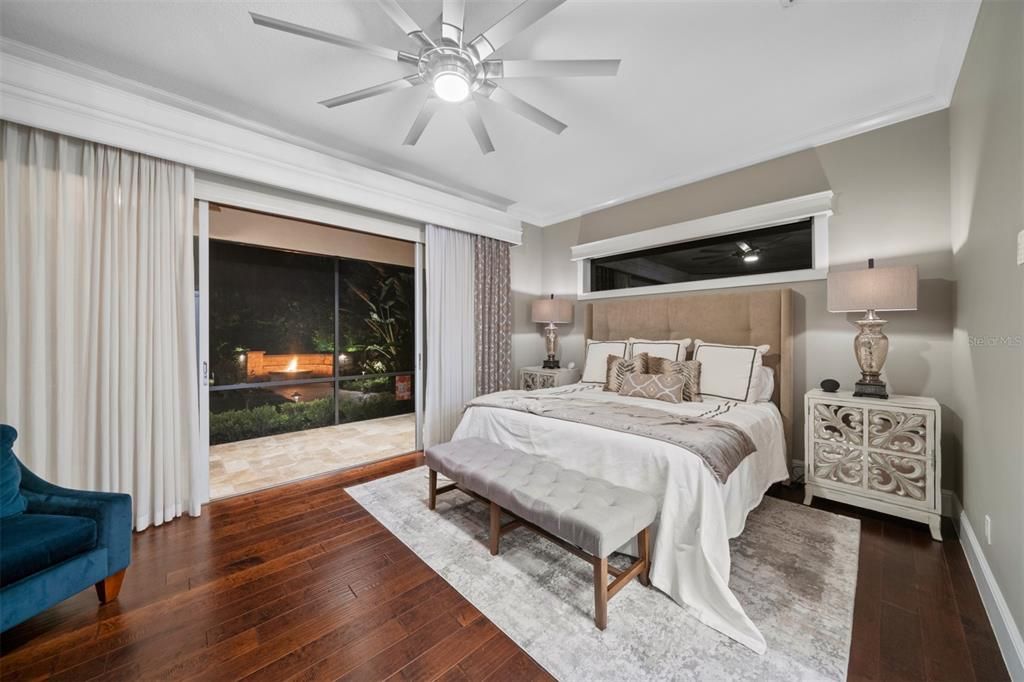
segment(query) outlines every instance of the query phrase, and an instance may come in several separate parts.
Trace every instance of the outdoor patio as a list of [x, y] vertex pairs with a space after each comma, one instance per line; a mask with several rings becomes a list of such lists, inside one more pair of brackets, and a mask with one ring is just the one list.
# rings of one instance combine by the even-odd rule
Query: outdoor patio
[[399, 415], [210, 446], [210, 499], [221, 498], [274, 486], [319, 474], [368, 463], [415, 450], [415, 414]]

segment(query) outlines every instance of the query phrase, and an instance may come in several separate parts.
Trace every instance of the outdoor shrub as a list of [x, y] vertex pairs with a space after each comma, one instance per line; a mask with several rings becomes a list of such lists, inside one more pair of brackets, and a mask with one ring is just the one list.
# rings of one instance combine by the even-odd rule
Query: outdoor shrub
[[412, 412], [413, 408], [412, 401], [397, 401], [392, 391], [385, 393], [371, 393], [360, 399], [348, 400], [341, 400], [341, 422], [354, 422]]
[[248, 409], [227, 410], [223, 412], [211, 414], [210, 429], [212, 444], [226, 443], [330, 425], [334, 423], [332, 400], [328, 397], [299, 403], [287, 402], [275, 405], [264, 405]]

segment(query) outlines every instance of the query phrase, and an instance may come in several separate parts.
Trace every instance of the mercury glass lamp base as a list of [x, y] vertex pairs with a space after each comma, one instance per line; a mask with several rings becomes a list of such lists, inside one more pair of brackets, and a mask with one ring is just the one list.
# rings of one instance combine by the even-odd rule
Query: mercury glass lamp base
[[859, 331], [854, 340], [855, 353], [862, 375], [860, 379], [855, 385], [854, 396], [884, 399], [888, 398], [886, 383], [879, 378], [887, 356], [889, 341], [882, 329], [887, 321], [879, 318], [874, 310], [868, 310], [865, 318], [856, 322]]

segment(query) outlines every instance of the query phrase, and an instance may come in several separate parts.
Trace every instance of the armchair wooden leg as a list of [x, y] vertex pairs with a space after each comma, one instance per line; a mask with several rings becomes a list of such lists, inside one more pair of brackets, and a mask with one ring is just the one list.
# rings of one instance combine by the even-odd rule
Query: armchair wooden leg
[[490, 553], [493, 555], [498, 555], [500, 549], [501, 525], [501, 509], [499, 505], [490, 501]]
[[608, 594], [608, 558], [604, 557], [594, 563], [595, 612], [595, 623], [599, 630], [606, 630], [607, 622]]
[[434, 469], [429, 469], [429, 491], [428, 506], [430, 510], [436, 510], [437, 485], [437, 473]]
[[119, 593], [126, 573], [126, 568], [114, 574], [95, 584], [97, 595], [101, 604], [106, 604], [116, 599]]
[[639, 557], [642, 562], [642, 569], [638, 576], [638, 580], [643, 586], [650, 586], [649, 571], [650, 565], [649, 528], [644, 528], [638, 535], [638, 543]]

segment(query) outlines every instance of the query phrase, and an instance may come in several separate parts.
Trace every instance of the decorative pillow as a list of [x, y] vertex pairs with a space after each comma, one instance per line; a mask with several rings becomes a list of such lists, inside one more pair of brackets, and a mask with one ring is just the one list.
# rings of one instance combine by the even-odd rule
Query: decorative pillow
[[684, 360], [692, 339], [687, 338], [676, 340], [655, 341], [630, 337], [629, 341], [631, 357], [640, 353], [647, 353], [651, 358], [656, 357], [674, 360]]
[[648, 371], [652, 374], [668, 374], [681, 376], [684, 380], [683, 400], [689, 402], [701, 402], [700, 389], [700, 380], [701, 366], [699, 361], [682, 361], [651, 357], [648, 361]]
[[774, 371], [769, 367], [763, 365], [755, 368], [750, 394], [748, 398], [748, 402], [771, 402], [774, 391]]
[[763, 355], [769, 350], [769, 345], [753, 346], [742, 346], [706, 343], [697, 339], [693, 359], [701, 363], [700, 389], [701, 395], [739, 401], [747, 401], [752, 394], [751, 389], [756, 368], [762, 366]]
[[625, 396], [659, 400], [671, 403], [679, 403], [683, 401], [683, 394], [684, 380], [681, 376], [672, 374], [630, 374], [625, 377], [618, 394]]
[[621, 357], [626, 357], [628, 342], [624, 340], [620, 341], [602, 341], [588, 340], [584, 370], [582, 375], [581, 382], [588, 383], [606, 383], [607, 373], [607, 357], [612, 354]]
[[626, 359], [613, 355], [609, 355], [607, 359], [607, 376], [604, 390], [617, 392], [621, 387], [624, 377], [630, 374], [641, 373], [648, 373], [648, 358], [647, 354], [643, 353], [628, 359]]

